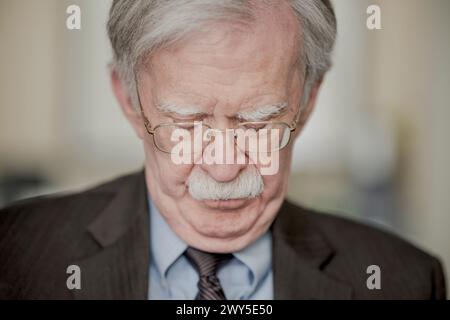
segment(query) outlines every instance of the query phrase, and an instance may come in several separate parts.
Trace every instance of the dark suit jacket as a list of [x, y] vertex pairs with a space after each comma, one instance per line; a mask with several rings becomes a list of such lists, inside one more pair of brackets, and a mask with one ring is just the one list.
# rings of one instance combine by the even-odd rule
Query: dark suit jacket
[[[149, 229], [147, 203], [147, 191], [143, 171], [118, 179], [82, 193], [23, 201], [0, 212], [0, 297], [8, 299], [146, 299], [149, 279]], [[274, 295], [276, 299], [445, 299], [445, 287], [442, 269], [438, 260], [394, 236], [353, 222], [319, 213], [296, 206], [285, 201], [272, 227], [273, 237], [273, 255]], [[369, 290], [366, 285], [368, 265], [377, 264], [381, 269], [381, 290]], [[66, 268], [73, 263], [81, 268], [81, 290], [68, 290]]]

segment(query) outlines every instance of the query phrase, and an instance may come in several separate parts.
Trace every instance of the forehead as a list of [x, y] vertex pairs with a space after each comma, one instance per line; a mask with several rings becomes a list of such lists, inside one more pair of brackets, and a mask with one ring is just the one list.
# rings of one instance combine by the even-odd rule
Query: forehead
[[206, 24], [203, 29], [187, 38], [183, 41], [155, 53], [150, 60], [152, 77], [156, 79], [160, 98], [164, 99], [175, 96], [187, 96], [191, 98], [198, 96], [211, 101], [221, 99], [225, 96], [229, 98], [234, 97], [237, 102], [259, 95], [282, 95], [288, 84], [295, 63], [299, 53], [298, 42], [300, 28], [292, 11], [288, 5], [279, 4], [275, 6], [256, 8], [254, 12], [255, 19], [249, 23], [217, 22]]

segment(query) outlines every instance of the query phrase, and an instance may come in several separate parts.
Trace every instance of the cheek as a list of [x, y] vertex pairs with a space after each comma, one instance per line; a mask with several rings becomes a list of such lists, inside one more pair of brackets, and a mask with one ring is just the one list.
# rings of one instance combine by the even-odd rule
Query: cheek
[[149, 170], [157, 187], [166, 195], [176, 196], [180, 196], [184, 194], [186, 188], [185, 187], [186, 182], [193, 168], [193, 165], [178, 165], [173, 163], [169, 154], [163, 153], [156, 149], [152, 143], [146, 142], [144, 146], [146, 161], [146, 170]]
[[264, 197], [269, 198], [273, 198], [283, 193], [283, 191], [287, 185], [288, 178], [290, 170], [292, 147], [287, 147], [279, 153], [278, 162], [278, 170], [276, 174], [270, 175], [262, 175], [264, 183]]
[[285, 173], [280, 170], [279, 174], [273, 175], [266, 175], [261, 177], [263, 177], [264, 187], [264, 191], [262, 195], [264, 199], [268, 201], [279, 196], [283, 194], [284, 186], [286, 183], [287, 179], [285, 179]]

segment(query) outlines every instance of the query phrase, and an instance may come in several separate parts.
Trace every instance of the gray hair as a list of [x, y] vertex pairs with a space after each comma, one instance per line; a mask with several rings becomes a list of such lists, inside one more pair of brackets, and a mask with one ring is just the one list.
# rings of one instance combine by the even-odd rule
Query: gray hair
[[[113, 0], [108, 25], [108, 33], [114, 53], [113, 60], [113, 66], [117, 71], [121, 79], [128, 85], [133, 102], [136, 106], [135, 83], [134, 73], [144, 58], [156, 50], [170, 45], [182, 39], [187, 35], [196, 31], [208, 22], [226, 20], [247, 23], [253, 20], [252, 7], [254, 1], [244, 0]], [[331, 66], [331, 53], [333, 49], [336, 36], [336, 20], [330, 0], [287, 0], [297, 17], [302, 29], [299, 61], [302, 68], [307, 71], [305, 82], [304, 99], [308, 97], [310, 89], [313, 83], [320, 80]]]
[[264, 191], [264, 181], [258, 169], [254, 166], [248, 166], [234, 179], [227, 182], [218, 182], [207, 173], [198, 167], [194, 168], [188, 179], [188, 191], [194, 199], [201, 200], [225, 200], [236, 199], [253, 198], [258, 196]]

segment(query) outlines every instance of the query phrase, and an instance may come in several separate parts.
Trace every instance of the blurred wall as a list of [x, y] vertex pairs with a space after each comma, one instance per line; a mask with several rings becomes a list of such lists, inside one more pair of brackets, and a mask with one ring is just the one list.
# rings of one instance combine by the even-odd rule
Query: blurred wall
[[[124, 119], [111, 91], [107, 64], [110, 60], [111, 54], [105, 26], [111, 1], [72, 1], [50, 0], [35, 1], [27, 0], [1, 0], [0, 10], [2, 49], [0, 84], [0, 170], [5, 174], [41, 172], [50, 181], [40, 193], [82, 188], [120, 173], [141, 167], [143, 162], [140, 144]], [[82, 30], [68, 30], [66, 26], [66, 7], [74, 3], [81, 7]]]
[[[450, 111], [449, 107], [450, 43], [448, 39], [450, 2], [446, 0], [423, 1], [419, 0], [349, 0], [335, 2], [339, 34], [334, 59], [334, 67], [326, 77], [315, 112], [296, 145], [288, 196], [294, 201], [387, 228], [442, 258], [450, 275], [450, 203], [447, 198], [450, 187], [450, 149], [448, 145]], [[123, 117], [110, 89], [107, 66], [111, 55], [105, 27], [110, 1], [68, 0], [0, 0], [0, 36], [2, 49], [0, 63], [0, 207], [13, 199], [57, 191], [78, 190], [112, 177], [141, 167], [144, 159], [140, 143]], [[78, 4], [82, 11], [82, 30], [70, 31], [65, 28], [66, 9], [69, 4]], [[366, 9], [369, 4], [378, 4], [382, 11], [382, 30], [369, 31], [366, 27]], [[19, 191], [14, 193], [4, 191], [12, 189]]]
[[[443, 0], [424, 1], [418, 0], [381, 0], [377, 1], [335, 1], [339, 33], [335, 55], [335, 66], [327, 77], [319, 99], [317, 109], [296, 147], [296, 161], [290, 183], [289, 195], [293, 199], [317, 208], [328, 210], [382, 226], [439, 256], [446, 263], [446, 274], [450, 276], [450, 204], [448, 197], [450, 186], [450, 149], [448, 144], [450, 111], [449, 105], [450, 97], [450, 41], [448, 37], [450, 2]], [[382, 30], [371, 31], [365, 28], [365, 9], [370, 4], [378, 4], [382, 11]]]

